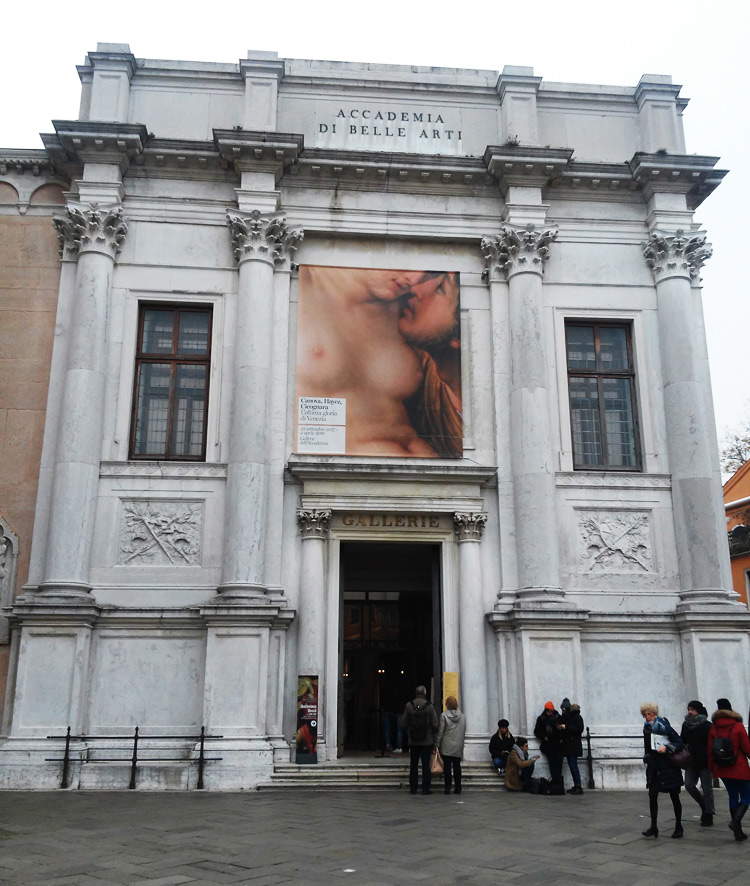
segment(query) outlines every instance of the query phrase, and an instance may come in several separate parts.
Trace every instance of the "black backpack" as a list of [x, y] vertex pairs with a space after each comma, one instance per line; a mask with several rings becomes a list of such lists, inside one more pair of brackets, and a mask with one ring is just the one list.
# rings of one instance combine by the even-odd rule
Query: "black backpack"
[[430, 704], [426, 702], [420, 705], [414, 704], [410, 715], [408, 724], [410, 741], [420, 743], [428, 740], [432, 721], [430, 714]]
[[714, 762], [717, 766], [732, 766], [736, 761], [736, 754], [734, 748], [730, 739], [725, 737], [714, 737], [712, 745], [712, 754]]

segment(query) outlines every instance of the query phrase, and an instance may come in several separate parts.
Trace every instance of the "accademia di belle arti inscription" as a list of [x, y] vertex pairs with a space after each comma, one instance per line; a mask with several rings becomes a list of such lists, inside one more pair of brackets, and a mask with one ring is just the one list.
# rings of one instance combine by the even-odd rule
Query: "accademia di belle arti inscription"
[[441, 139], [460, 141], [462, 137], [462, 130], [455, 127], [448, 127], [442, 113], [428, 112], [384, 110], [374, 110], [370, 108], [356, 108], [340, 108], [331, 122], [319, 122], [318, 134], [335, 134], [390, 137], [407, 139], [412, 138], [431, 140]]

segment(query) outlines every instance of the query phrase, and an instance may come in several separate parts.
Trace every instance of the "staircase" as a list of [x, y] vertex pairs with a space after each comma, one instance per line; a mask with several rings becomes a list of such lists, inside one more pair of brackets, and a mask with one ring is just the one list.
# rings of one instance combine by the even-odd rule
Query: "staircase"
[[[409, 790], [409, 757], [405, 756], [378, 758], [347, 758], [311, 765], [299, 765], [291, 763], [276, 763], [269, 781], [258, 785], [258, 791], [276, 791], [294, 789], [302, 789], [314, 791], [368, 791]], [[462, 785], [465, 792], [502, 790], [503, 780], [491, 767], [489, 763], [464, 762], [462, 769]], [[433, 791], [442, 790], [442, 775], [433, 776]]]

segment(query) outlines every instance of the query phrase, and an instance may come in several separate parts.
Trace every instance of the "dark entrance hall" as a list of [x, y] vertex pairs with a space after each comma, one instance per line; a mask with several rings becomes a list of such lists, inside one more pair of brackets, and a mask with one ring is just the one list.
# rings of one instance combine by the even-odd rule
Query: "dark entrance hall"
[[435, 699], [440, 699], [442, 670], [441, 646], [439, 546], [428, 544], [345, 542], [341, 546], [342, 629], [340, 650], [339, 735], [339, 754], [345, 751], [375, 751], [401, 744], [396, 728], [396, 718], [419, 684], [424, 684]]

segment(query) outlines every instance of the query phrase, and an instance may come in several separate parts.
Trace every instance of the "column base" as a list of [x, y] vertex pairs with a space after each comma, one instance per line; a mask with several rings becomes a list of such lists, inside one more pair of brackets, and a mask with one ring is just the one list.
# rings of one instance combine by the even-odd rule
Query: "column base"
[[225, 603], [230, 603], [235, 601], [239, 603], [246, 600], [254, 600], [267, 597], [269, 590], [265, 585], [253, 583], [249, 583], [231, 582], [220, 585], [217, 589], [217, 597], [213, 600]]
[[679, 592], [680, 599], [675, 612], [680, 613], [697, 611], [714, 610], [718, 608], [741, 613], [745, 608], [736, 592], [720, 588], [696, 588]]
[[566, 600], [565, 592], [561, 588], [553, 587], [525, 587], [516, 590], [512, 609], [560, 608], [574, 610], [575, 606]]
[[78, 582], [52, 581], [40, 583], [33, 595], [42, 597], [46, 600], [52, 599], [93, 599], [91, 586], [87, 584]]

